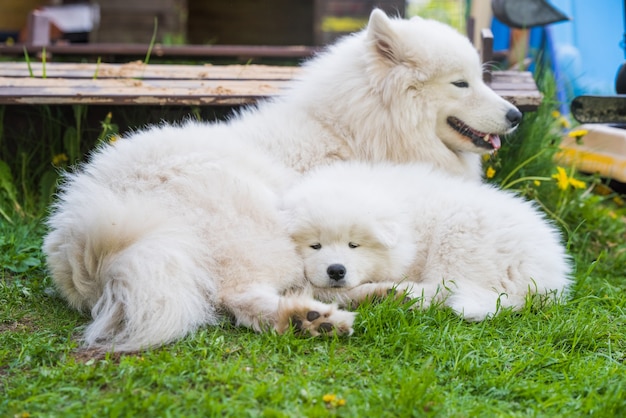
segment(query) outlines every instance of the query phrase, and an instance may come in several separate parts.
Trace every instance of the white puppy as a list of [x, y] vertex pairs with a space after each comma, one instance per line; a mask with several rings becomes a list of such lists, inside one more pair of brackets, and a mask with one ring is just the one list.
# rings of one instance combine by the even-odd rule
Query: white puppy
[[558, 232], [532, 204], [512, 194], [493, 187], [452, 177], [427, 165], [369, 165], [361, 163], [339, 163], [311, 172], [285, 196], [285, 222], [304, 260], [306, 276], [319, 299], [346, 304], [374, 295], [385, 295], [391, 289], [407, 290], [412, 297], [424, 297], [424, 307], [434, 299], [442, 302], [469, 320], [480, 320], [497, 312], [500, 307], [521, 308], [530, 294], [545, 295], [561, 299], [570, 284], [570, 264]]

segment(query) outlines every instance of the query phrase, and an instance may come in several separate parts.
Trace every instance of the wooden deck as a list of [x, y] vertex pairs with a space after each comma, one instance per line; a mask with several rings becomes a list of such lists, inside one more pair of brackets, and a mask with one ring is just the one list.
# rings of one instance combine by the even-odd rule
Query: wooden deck
[[[239, 105], [250, 104], [264, 98], [280, 94], [292, 79], [297, 78], [300, 71], [298, 67], [246, 65], [148, 65], [138, 62], [126, 64], [94, 64], [48, 63], [44, 66], [40, 63], [31, 63], [32, 78], [26, 63], [12, 63], [0, 62], [0, 105], [64, 105], [79, 104], [112, 105]], [[524, 111], [535, 111], [543, 99], [530, 72], [503, 71], [492, 73], [490, 85], [498, 94]]]

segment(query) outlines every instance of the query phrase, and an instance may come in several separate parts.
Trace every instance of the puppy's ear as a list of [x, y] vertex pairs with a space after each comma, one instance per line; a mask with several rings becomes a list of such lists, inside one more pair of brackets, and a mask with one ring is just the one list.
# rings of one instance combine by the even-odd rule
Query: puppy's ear
[[279, 223], [283, 226], [284, 230], [290, 235], [293, 235], [296, 230], [297, 230], [299, 226], [297, 220], [296, 222], [296, 217], [295, 213], [298, 209], [288, 209], [280, 206], [277, 212], [278, 218]]
[[370, 16], [367, 28], [367, 38], [372, 48], [376, 51], [379, 56], [393, 64], [401, 63], [403, 60], [402, 42], [392, 26], [391, 21], [383, 11], [379, 9], [374, 9]]
[[379, 242], [387, 248], [391, 248], [395, 247], [398, 243], [401, 231], [399, 223], [391, 220], [387, 220], [382, 222], [377, 225], [374, 231], [376, 238]]

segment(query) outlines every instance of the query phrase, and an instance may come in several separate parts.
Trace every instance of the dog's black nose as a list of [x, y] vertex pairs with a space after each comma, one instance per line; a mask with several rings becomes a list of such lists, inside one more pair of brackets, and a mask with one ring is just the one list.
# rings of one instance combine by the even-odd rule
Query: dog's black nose
[[514, 127], [518, 126], [521, 121], [522, 117], [522, 113], [517, 109], [515, 108], [511, 108], [506, 114], [506, 119], [508, 120], [512, 127]]
[[346, 273], [346, 268], [341, 264], [331, 264], [327, 269], [327, 273], [330, 279], [333, 280], [338, 281], [344, 278]]

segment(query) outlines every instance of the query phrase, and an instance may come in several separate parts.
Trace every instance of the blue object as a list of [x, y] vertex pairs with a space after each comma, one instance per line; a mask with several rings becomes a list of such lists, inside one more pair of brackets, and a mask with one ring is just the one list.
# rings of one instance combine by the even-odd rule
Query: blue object
[[[552, 24], [542, 28], [532, 28], [530, 39], [530, 52], [541, 49], [557, 80], [557, 87], [560, 100], [566, 107], [574, 97], [584, 94], [611, 95], [615, 94], [615, 77], [620, 66], [624, 63], [625, 55], [620, 43], [624, 37], [624, 0], [550, 0], [551, 4], [570, 17], [571, 21]], [[492, 26], [494, 37], [494, 51], [508, 49], [509, 35], [508, 27], [494, 19]]]
[[558, 67], [562, 80], [565, 85], [569, 99], [582, 94], [591, 94], [610, 95], [615, 94], [615, 78], [619, 67], [624, 61], [624, 52], [620, 46], [624, 31], [624, 6], [622, 0], [603, 0], [599, 1], [577, 0], [552, 0], [553, 4], [572, 17], [572, 21], [550, 26], [546, 29], [548, 36], [551, 40], [554, 57], [554, 65]]

